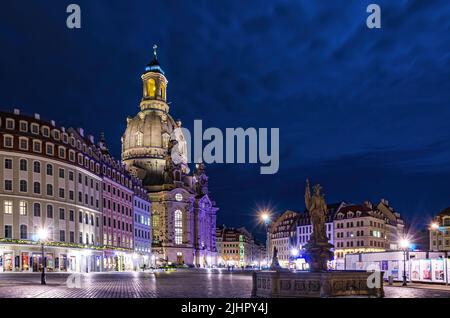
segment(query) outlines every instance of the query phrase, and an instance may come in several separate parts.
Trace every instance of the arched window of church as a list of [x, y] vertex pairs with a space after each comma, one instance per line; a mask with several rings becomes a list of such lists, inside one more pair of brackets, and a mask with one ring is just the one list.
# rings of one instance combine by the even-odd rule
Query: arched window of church
[[136, 145], [138, 146], [142, 146], [143, 144], [143, 133], [141, 132], [137, 132], [136, 135]]
[[180, 210], [176, 210], [174, 215], [175, 223], [175, 244], [181, 244], [183, 243], [182, 232], [183, 228], [182, 215], [182, 211]]
[[150, 97], [155, 97], [156, 91], [156, 83], [154, 79], [149, 79], [147, 82], [147, 95]]

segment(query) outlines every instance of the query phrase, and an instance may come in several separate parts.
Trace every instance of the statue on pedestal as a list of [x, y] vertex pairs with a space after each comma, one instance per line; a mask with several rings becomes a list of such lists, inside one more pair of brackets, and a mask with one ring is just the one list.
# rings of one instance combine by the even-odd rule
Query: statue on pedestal
[[306, 180], [305, 199], [305, 203], [306, 207], [309, 212], [313, 229], [313, 232], [309, 241], [305, 246], [306, 253], [309, 259], [309, 263], [311, 271], [323, 271], [327, 270], [327, 263], [331, 258], [331, 252], [330, 250], [333, 246], [328, 242], [325, 227], [327, 212], [327, 207], [324, 196], [321, 192], [322, 187], [318, 184], [313, 187], [313, 196], [311, 196], [310, 189], [309, 180]]
[[276, 246], [274, 246], [273, 251], [273, 255], [271, 264], [270, 269], [273, 270], [277, 270], [281, 269], [281, 267], [279, 263], [278, 256], [278, 251]]

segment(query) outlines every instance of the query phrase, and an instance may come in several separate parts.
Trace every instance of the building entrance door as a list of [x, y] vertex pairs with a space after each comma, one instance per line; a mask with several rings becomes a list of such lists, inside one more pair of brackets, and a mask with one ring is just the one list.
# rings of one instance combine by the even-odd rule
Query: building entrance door
[[184, 263], [183, 253], [181, 252], [177, 252], [177, 264], [179, 265], [183, 265]]

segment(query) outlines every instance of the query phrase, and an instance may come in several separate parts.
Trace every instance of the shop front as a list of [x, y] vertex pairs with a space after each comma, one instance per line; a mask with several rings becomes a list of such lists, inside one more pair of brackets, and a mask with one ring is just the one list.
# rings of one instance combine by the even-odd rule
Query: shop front
[[[71, 248], [65, 248], [59, 247], [45, 246], [45, 255], [46, 271], [50, 273], [53, 272], [98, 272], [102, 271], [102, 263], [103, 251], [95, 251]], [[41, 272], [43, 264], [42, 251], [40, 246], [13, 244], [4, 244], [0, 246], [0, 272]]]

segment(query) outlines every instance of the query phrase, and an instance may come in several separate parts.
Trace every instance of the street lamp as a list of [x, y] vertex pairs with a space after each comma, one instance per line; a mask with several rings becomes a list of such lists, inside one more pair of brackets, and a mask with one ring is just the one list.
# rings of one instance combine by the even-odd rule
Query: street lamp
[[408, 239], [405, 238], [400, 241], [400, 247], [403, 251], [404, 260], [403, 277], [403, 286], [407, 286], [406, 266], [406, 262], [407, 252], [409, 249], [410, 243]]
[[48, 232], [45, 228], [41, 228], [38, 232], [38, 238], [41, 243], [42, 261], [41, 283], [41, 285], [46, 285], [46, 273], [45, 275], [46, 260], [44, 248], [44, 245], [45, 241], [48, 237]]
[[261, 220], [265, 225], [266, 229], [266, 250], [267, 264], [269, 264], [269, 241], [270, 237], [269, 232], [269, 226], [271, 219], [271, 215], [269, 211], [265, 210], [264, 210], [259, 213], [259, 216]]

